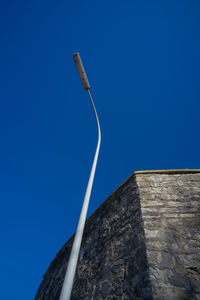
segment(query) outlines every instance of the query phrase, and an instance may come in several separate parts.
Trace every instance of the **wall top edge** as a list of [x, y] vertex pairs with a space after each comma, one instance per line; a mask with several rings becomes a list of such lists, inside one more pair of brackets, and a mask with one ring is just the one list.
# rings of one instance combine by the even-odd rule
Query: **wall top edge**
[[136, 171], [132, 174], [134, 175], [143, 174], [181, 174], [196, 173], [200, 173], [200, 169], [171, 169], [167, 170], [150, 170]]

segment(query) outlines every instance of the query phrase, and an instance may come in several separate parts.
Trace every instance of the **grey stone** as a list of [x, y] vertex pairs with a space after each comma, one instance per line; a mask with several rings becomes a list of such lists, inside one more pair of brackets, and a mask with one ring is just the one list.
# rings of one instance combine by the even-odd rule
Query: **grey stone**
[[[107, 199], [87, 221], [84, 233], [76, 275], [71, 300], [92, 299], [98, 300], [105, 299], [109, 300], [144, 299], [174, 300], [183, 299], [200, 299], [200, 175], [200, 171], [187, 170], [145, 173], [136, 172]], [[60, 293], [73, 239], [73, 236], [58, 253], [46, 272], [34, 300], [58, 300]]]

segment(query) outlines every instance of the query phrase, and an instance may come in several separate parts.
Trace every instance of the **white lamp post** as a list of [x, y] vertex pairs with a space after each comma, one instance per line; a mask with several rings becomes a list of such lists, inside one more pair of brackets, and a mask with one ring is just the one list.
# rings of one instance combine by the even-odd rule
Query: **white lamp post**
[[82, 82], [83, 88], [88, 91], [89, 96], [95, 115], [97, 123], [98, 131], [98, 141], [95, 154], [93, 163], [89, 179], [81, 212], [78, 224], [71, 251], [67, 269], [64, 280], [59, 300], [69, 300], [71, 295], [72, 288], [76, 270], [77, 263], [79, 255], [80, 249], [87, 213], [91, 192], [94, 178], [97, 161], [99, 152], [101, 139], [101, 135], [100, 126], [96, 109], [89, 90], [90, 86], [80, 57], [79, 53], [75, 53], [73, 56], [76, 66]]

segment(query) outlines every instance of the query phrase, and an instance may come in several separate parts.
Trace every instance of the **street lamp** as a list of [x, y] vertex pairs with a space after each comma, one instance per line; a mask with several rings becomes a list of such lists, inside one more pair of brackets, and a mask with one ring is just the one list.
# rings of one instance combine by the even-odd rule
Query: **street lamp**
[[98, 117], [92, 97], [89, 90], [90, 86], [83, 66], [79, 53], [74, 53], [73, 57], [84, 89], [88, 91], [88, 93], [94, 112], [96, 119], [98, 130], [98, 141], [95, 154], [91, 171], [86, 191], [78, 224], [71, 251], [67, 269], [64, 280], [59, 300], [69, 300], [70, 298], [77, 265], [80, 249], [87, 213], [91, 192], [96, 168], [98, 157], [100, 147], [101, 137], [100, 125], [99, 122]]

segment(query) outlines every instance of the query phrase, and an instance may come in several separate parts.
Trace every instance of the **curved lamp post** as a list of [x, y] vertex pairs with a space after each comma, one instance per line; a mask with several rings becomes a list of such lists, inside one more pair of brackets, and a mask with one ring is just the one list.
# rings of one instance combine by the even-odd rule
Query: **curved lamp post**
[[79, 253], [82, 239], [83, 232], [85, 224], [90, 197], [94, 178], [97, 161], [99, 152], [101, 139], [101, 135], [100, 126], [96, 109], [89, 90], [90, 86], [80, 57], [79, 53], [75, 53], [73, 56], [78, 72], [82, 82], [83, 88], [88, 91], [89, 96], [95, 115], [97, 123], [98, 131], [98, 141], [96, 150], [92, 167], [89, 179], [81, 212], [76, 232], [73, 243], [72, 249], [71, 251], [67, 269], [65, 276], [63, 285], [59, 300], [69, 300], [70, 298], [74, 280]]

